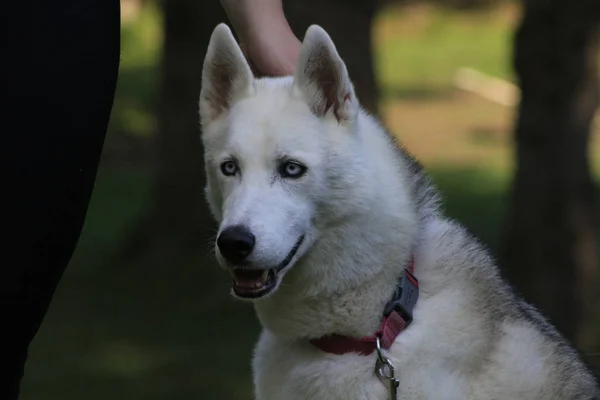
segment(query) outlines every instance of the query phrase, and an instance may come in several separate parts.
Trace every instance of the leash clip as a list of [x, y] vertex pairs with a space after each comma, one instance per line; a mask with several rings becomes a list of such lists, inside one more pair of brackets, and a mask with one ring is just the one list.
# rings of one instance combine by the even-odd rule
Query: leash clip
[[382, 383], [388, 387], [389, 395], [389, 400], [397, 400], [397, 391], [399, 384], [399, 380], [395, 378], [395, 371], [394, 367], [392, 363], [388, 358], [383, 355], [379, 335], [376, 338], [376, 347], [377, 357], [375, 369], [375, 373]]

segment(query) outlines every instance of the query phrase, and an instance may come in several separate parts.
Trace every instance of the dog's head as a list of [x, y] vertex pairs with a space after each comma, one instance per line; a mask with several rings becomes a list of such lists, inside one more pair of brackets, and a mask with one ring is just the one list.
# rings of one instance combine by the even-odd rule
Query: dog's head
[[[304, 38], [296, 71], [293, 77], [256, 79], [229, 28], [223, 23], [214, 28], [203, 67], [200, 106], [207, 178], [206, 194], [212, 212], [220, 225], [215, 246], [218, 263], [230, 271], [234, 279], [233, 293], [238, 297], [253, 299], [266, 296], [277, 290], [284, 276], [310, 249], [326, 226], [343, 217], [342, 212], [352, 212], [351, 207], [335, 207], [346, 202], [345, 186], [351, 185], [357, 161], [353, 155], [360, 146], [359, 140], [351, 140], [356, 123], [359, 107], [347, 70], [328, 34], [319, 26], [310, 26]], [[344, 151], [350, 146], [355, 151]]]

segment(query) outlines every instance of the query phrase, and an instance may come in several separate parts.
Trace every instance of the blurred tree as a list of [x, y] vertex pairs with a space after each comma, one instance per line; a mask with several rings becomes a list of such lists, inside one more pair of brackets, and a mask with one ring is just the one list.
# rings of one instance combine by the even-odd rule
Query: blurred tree
[[341, 0], [315, 1], [308, 2], [301, 0], [283, 0], [286, 17], [295, 34], [302, 40], [307, 28], [312, 24], [320, 25], [329, 33], [348, 69], [351, 78], [355, 86], [356, 92], [360, 102], [369, 112], [378, 113], [378, 91], [375, 79], [373, 63], [372, 24], [378, 5], [378, 0], [347, 1]]
[[164, 36], [158, 98], [158, 130], [155, 145], [153, 200], [152, 207], [133, 232], [120, 255], [128, 259], [138, 259], [141, 255], [145, 259], [163, 263], [166, 259], [169, 263], [186, 262], [192, 254], [208, 253], [207, 240], [213, 231], [214, 223], [207, 209], [203, 191], [204, 182], [203, 153], [200, 140], [198, 102], [200, 89], [202, 66], [211, 33], [216, 25], [227, 20], [219, 1], [179, 0], [165, 0], [161, 2], [164, 19]]
[[516, 33], [514, 45], [514, 64], [522, 92], [521, 102], [516, 122], [516, 174], [512, 189], [503, 262], [508, 277], [525, 298], [538, 306], [568, 338], [584, 349], [593, 341], [591, 322], [598, 258], [596, 250], [594, 185], [589, 169], [587, 152], [590, 129], [598, 102], [597, 56], [600, 7], [598, 0], [524, 0], [524, 16]]

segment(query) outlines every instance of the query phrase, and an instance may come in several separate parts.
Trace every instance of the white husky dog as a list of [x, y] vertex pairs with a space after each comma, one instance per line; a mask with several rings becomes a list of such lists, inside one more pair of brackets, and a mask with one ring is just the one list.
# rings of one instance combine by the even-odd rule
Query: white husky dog
[[328, 34], [318, 26], [310, 26], [304, 38], [294, 77], [255, 79], [228, 26], [220, 23], [213, 32], [204, 63], [200, 107], [207, 178], [206, 195], [219, 227], [215, 251], [219, 264], [233, 275], [233, 295], [253, 302], [263, 329], [255, 349], [253, 364], [255, 395], [258, 400], [506, 399], [600, 399], [598, 384], [576, 353], [535, 309], [524, 302], [504, 283], [486, 249], [460, 225], [441, 214], [437, 194], [420, 167], [373, 118], [361, 109], [345, 66]]

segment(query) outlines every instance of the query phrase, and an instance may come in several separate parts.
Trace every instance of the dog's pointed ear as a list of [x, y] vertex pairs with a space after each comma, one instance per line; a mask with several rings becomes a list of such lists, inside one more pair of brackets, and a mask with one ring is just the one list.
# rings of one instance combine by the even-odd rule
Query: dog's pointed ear
[[333, 42], [324, 29], [317, 25], [311, 25], [307, 30], [302, 44], [294, 78], [294, 84], [300, 91], [308, 103], [313, 113], [319, 117], [323, 117], [330, 112], [340, 123], [352, 120], [356, 117], [358, 110], [358, 102], [356, 98], [353, 85], [349, 77], [346, 66], [339, 55]]
[[254, 79], [252, 72], [246, 60], [229, 27], [221, 22], [214, 30], [211, 36], [203, 65], [201, 89], [199, 104], [201, 121], [203, 125], [213, 121], [229, 110], [235, 100], [251, 93]]

